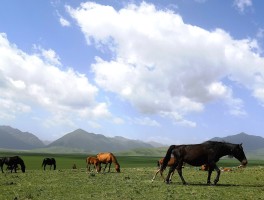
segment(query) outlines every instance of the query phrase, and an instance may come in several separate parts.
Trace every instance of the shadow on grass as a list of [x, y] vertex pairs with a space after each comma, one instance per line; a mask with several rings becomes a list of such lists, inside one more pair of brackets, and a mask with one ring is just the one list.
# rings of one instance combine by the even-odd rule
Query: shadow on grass
[[264, 188], [264, 185], [260, 184], [258, 185], [242, 184], [223, 184], [219, 183], [215, 185], [213, 184], [209, 184], [209, 185], [205, 183], [188, 183], [185, 185], [181, 184], [183, 183], [177, 182], [173, 182], [168, 185], [180, 185], [188, 187], [188, 186], [192, 186], [207, 187], [249, 187], [256, 188], [260, 187]]

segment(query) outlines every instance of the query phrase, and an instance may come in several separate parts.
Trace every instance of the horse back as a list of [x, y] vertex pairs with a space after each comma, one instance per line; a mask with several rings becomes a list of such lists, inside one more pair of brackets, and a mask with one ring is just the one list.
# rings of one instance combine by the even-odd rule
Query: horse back
[[111, 163], [116, 160], [115, 159], [115, 158], [113, 154], [109, 152], [105, 152], [107, 153], [101, 153], [97, 154], [97, 156], [98, 160], [102, 163]]
[[208, 160], [210, 153], [210, 149], [208, 152], [208, 148], [205, 146], [201, 144], [196, 144], [192, 145], [181, 145], [172, 153], [174, 154], [176, 158], [180, 159], [181, 161], [189, 164], [195, 166], [200, 166], [208, 162]]
[[87, 157], [86, 162], [88, 164], [97, 164], [99, 161], [97, 157], [94, 157], [90, 156], [92, 157]]

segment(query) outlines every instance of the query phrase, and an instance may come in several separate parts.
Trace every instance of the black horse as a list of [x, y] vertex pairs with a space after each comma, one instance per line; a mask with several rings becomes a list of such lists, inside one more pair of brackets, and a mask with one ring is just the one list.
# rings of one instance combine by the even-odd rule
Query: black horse
[[18, 166], [19, 164], [23, 173], [25, 172], [25, 168], [26, 168], [23, 160], [18, 156], [14, 156], [12, 157], [6, 157], [0, 158], [0, 166], [3, 174], [4, 170], [3, 172], [3, 165], [6, 164], [9, 170], [10, 168], [11, 172], [12, 174], [13, 170], [14, 170], [16, 174]]
[[182, 175], [182, 166], [184, 162], [194, 166], [200, 166], [204, 164], [208, 166], [208, 173], [207, 184], [211, 184], [211, 175], [213, 170], [216, 170], [217, 174], [216, 179], [215, 177], [214, 184], [216, 184], [219, 180], [220, 174], [220, 170], [216, 164], [221, 157], [228, 155], [233, 156], [240, 161], [243, 166], [247, 166], [247, 159], [245, 155], [241, 144], [233, 144], [224, 142], [208, 141], [201, 144], [185, 145], [171, 145], [167, 151], [162, 167], [162, 169], [165, 169], [171, 157], [172, 153], [176, 160], [174, 164], [170, 169], [165, 182], [169, 183], [170, 175], [176, 168], [183, 184], [187, 184], [186, 183]]
[[50, 165], [50, 170], [53, 164], [54, 170], [56, 170], [56, 160], [53, 158], [44, 158], [42, 164], [42, 168], [44, 165], [44, 171], [46, 167], [46, 165]]

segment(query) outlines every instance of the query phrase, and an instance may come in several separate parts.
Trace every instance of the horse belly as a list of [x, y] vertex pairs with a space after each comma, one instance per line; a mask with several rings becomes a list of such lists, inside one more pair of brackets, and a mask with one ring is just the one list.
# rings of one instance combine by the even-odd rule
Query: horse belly
[[202, 158], [189, 158], [185, 159], [184, 163], [185, 162], [189, 164], [189, 165], [196, 166], [200, 166], [206, 163], [207, 162], [207, 158], [200, 157]]

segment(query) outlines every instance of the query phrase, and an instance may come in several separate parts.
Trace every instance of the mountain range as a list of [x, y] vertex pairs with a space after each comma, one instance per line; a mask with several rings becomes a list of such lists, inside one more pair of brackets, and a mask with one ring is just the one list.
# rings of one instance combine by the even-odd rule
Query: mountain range
[[[76, 152], [94, 153], [104, 151], [110, 151], [115, 152], [128, 151], [134, 149], [152, 149], [156, 147], [167, 146], [157, 143], [150, 142], [149, 143], [138, 140], [133, 140], [118, 136], [114, 137], [107, 137], [103, 135], [99, 134], [89, 133], [81, 129], [78, 129], [74, 131], [69, 133], [47, 145], [37, 137], [33, 134], [28, 132], [23, 132], [17, 129], [13, 128], [9, 126], [0, 126], [0, 149], [25, 150], [30, 150], [34, 151], [56, 153]], [[222, 141], [239, 144], [243, 142], [243, 147], [245, 151], [250, 152], [261, 152], [261, 155], [264, 150], [264, 138], [259, 136], [249, 135], [245, 133], [240, 133], [238, 134], [221, 138], [219, 137], [212, 138], [211, 140], [216, 141]]]
[[78, 129], [72, 132], [67, 134], [51, 143], [47, 145], [33, 134], [27, 132], [23, 132], [17, 129], [13, 128], [9, 126], [0, 126], [0, 148], [5, 149], [30, 150], [36, 149], [40, 149], [44, 151], [57, 152], [73, 151], [78, 152], [87, 152], [110, 151], [114, 151], [112, 152], [128, 150], [139, 148], [152, 148], [163, 145], [156, 143], [148, 143], [137, 140], [133, 140], [118, 136], [114, 137], [107, 137], [103, 135], [99, 134], [89, 133], [81, 129]]
[[13, 128], [9, 126], [0, 126], [0, 148], [7, 149], [17, 149], [28, 150], [37, 148], [41, 148], [45, 147], [44, 143], [37, 137], [34, 135], [28, 132], [21, 132], [20, 130]]
[[232, 143], [242, 143], [243, 149], [246, 151], [253, 151], [264, 148], [264, 138], [259, 136], [249, 135], [243, 132], [236, 135], [224, 137], [223, 138], [217, 137], [210, 139], [213, 141], [224, 141]]

